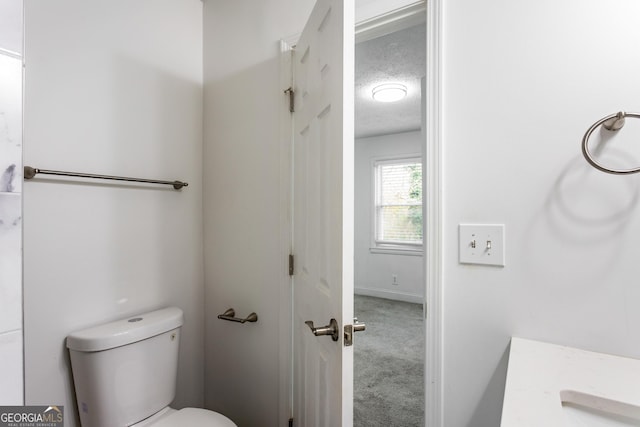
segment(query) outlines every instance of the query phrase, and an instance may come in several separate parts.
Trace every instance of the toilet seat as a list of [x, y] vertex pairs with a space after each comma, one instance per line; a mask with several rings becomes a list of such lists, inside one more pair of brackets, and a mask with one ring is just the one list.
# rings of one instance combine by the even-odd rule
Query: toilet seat
[[223, 415], [209, 410], [197, 408], [184, 408], [159, 419], [156, 423], [150, 425], [154, 427], [183, 427], [187, 426], [192, 427], [237, 427], [237, 425]]

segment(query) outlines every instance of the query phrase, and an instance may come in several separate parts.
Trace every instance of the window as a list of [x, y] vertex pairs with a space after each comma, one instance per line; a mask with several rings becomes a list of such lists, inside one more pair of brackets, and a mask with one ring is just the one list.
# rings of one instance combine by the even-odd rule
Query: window
[[421, 251], [423, 237], [422, 222], [422, 168], [420, 156], [411, 158], [379, 160], [374, 162], [374, 201], [374, 247], [380, 249], [388, 249]]

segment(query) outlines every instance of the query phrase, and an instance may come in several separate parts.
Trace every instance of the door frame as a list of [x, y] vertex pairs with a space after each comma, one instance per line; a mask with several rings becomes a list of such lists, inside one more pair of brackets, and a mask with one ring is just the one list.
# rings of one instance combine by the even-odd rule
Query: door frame
[[442, 0], [427, 0], [426, 10], [427, 40], [425, 91], [428, 95], [423, 103], [426, 128], [424, 142], [423, 209], [425, 233], [424, 240], [425, 298], [425, 427], [443, 427], [443, 301], [442, 297], [443, 279], [443, 251], [442, 232], [444, 225], [442, 211], [443, 176], [442, 103]]
[[[425, 427], [442, 427], [443, 400], [442, 291], [442, 229], [443, 225], [442, 206], [443, 181], [442, 176], [442, 136], [441, 131], [442, 115], [441, 82], [442, 0], [420, 0], [403, 7], [391, 10], [375, 17], [356, 22], [356, 43], [398, 30], [398, 24], [410, 22], [411, 17], [426, 10], [426, 90], [424, 120], [426, 127], [423, 140], [423, 213], [425, 234], [424, 239], [425, 321]], [[292, 248], [291, 214], [293, 205], [291, 145], [293, 139], [292, 116], [289, 112], [289, 97], [285, 90], [292, 86], [293, 79], [291, 53], [300, 35], [296, 34], [282, 39], [280, 43], [280, 88], [281, 92], [280, 139], [280, 181], [278, 202], [280, 207], [281, 280], [279, 290], [281, 305], [279, 316], [279, 425], [286, 425], [293, 412], [293, 385], [292, 300], [292, 279], [288, 274], [288, 261]]]

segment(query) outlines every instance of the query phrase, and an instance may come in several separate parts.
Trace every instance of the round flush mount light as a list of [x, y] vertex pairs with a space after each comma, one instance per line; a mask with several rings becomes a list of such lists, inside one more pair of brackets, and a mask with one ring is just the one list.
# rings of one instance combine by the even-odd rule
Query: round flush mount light
[[395, 102], [400, 100], [404, 98], [407, 93], [407, 89], [404, 85], [396, 83], [388, 83], [379, 85], [373, 88], [372, 93], [373, 99], [380, 102]]

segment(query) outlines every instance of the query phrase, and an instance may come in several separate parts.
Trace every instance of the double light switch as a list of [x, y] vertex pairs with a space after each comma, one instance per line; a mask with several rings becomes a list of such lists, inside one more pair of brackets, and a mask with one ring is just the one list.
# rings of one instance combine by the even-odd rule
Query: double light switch
[[504, 224], [459, 224], [459, 262], [465, 264], [475, 264], [501, 266], [505, 266]]

